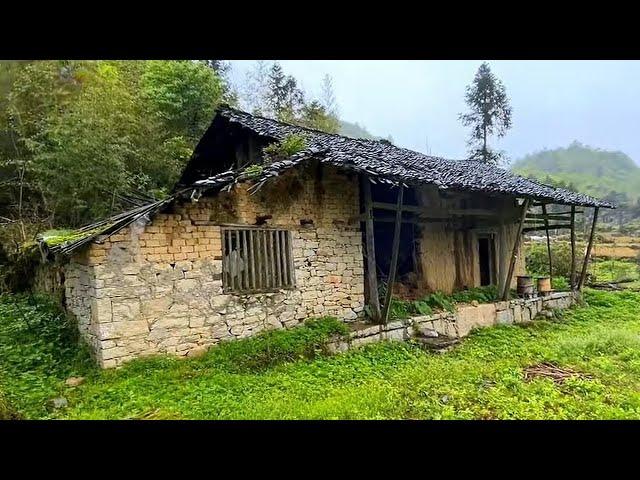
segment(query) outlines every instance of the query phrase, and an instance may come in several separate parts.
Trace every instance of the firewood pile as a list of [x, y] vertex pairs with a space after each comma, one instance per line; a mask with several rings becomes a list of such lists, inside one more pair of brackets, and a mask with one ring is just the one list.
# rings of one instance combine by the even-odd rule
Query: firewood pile
[[551, 379], [555, 384], [560, 384], [569, 378], [576, 378], [587, 379], [591, 378], [589, 375], [583, 374], [566, 367], [562, 368], [548, 362], [545, 362], [530, 366], [524, 369], [524, 377], [525, 381], [531, 381], [537, 378], [546, 378]]

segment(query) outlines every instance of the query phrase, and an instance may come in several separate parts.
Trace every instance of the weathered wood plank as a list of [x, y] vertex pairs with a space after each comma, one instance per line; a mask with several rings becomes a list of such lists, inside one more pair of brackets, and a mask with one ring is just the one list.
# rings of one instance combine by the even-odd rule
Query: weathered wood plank
[[518, 251], [520, 244], [523, 231], [524, 220], [531, 201], [528, 197], [523, 203], [521, 216], [516, 235], [508, 269], [503, 286], [503, 291], [501, 297], [503, 301], [508, 299], [510, 288], [512, 278]]
[[569, 229], [571, 228], [570, 224], [564, 224], [562, 225], [550, 225], [547, 230], [547, 228], [543, 226], [535, 227], [531, 227], [523, 228], [523, 233], [526, 233], [536, 231], [556, 230], [559, 229]]
[[575, 223], [575, 206], [572, 206], [571, 211], [571, 259], [570, 282], [570, 286], [572, 291], [574, 291], [576, 287], [576, 246]]
[[547, 215], [547, 208], [546, 204], [542, 204], [542, 209], [544, 218], [544, 222], [546, 234], [547, 244], [548, 256], [549, 272], [549, 276], [551, 280], [553, 275], [552, 258], [551, 245], [550, 241], [549, 228], [549, 219]]
[[250, 284], [252, 289], [257, 289], [256, 278], [256, 274], [255, 253], [254, 238], [255, 230], [250, 230], [246, 233], [248, 233], [248, 248], [251, 268], [250, 269]]
[[240, 271], [240, 260], [242, 256], [240, 248], [241, 244], [240, 239], [240, 231], [236, 230], [235, 234], [236, 240], [236, 251], [237, 255], [235, 256], [236, 268], [235, 270], [237, 274], [236, 277], [238, 284], [238, 290], [241, 290], [243, 288], [242, 275]]
[[397, 269], [397, 265], [400, 240], [400, 236], [402, 225], [401, 220], [404, 189], [402, 185], [399, 187], [397, 203], [396, 220], [394, 228], [394, 234], [392, 246], [392, 254], [390, 268], [387, 283], [387, 289], [382, 317], [382, 323], [387, 324], [392, 297], [392, 293]]
[[[435, 218], [443, 218], [449, 216], [498, 216], [500, 213], [493, 210], [479, 209], [453, 209], [445, 208], [441, 209], [437, 212], [434, 212], [423, 206], [403, 205], [401, 212], [425, 213], [428, 216]], [[381, 202], [372, 202], [372, 207], [375, 209], [389, 210], [396, 211], [396, 205], [391, 203]]]
[[367, 261], [367, 298], [373, 321], [379, 321], [381, 316], [379, 299], [378, 294], [377, 269], [375, 255], [375, 247], [373, 217], [371, 187], [369, 179], [365, 176], [361, 176], [361, 183], [363, 191], [364, 208], [366, 261]]
[[281, 254], [280, 235], [280, 231], [274, 231], [275, 243], [275, 248], [276, 280], [276, 285], [281, 288], [282, 285], [282, 263]]
[[585, 256], [579, 281], [578, 286], [578, 290], [582, 290], [586, 276], [588, 264], [590, 259], [591, 252], [595, 235], [595, 230], [599, 211], [599, 207], [595, 207], [594, 212], [591, 230]]

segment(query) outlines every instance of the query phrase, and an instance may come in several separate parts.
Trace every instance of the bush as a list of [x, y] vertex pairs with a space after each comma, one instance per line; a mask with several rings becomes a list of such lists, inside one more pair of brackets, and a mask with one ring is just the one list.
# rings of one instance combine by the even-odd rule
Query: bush
[[[546, 242], [531, 242], [525, 245], [526, 268], [529, 273], [533, 275], [548, 275], [548, 252]], [[553, 268], [553, 275], [561, 277], [569, 278], [571, 273], [571, 247], [569, 242], [551, 242], [551, 249]], [[582, 247], [576, 246], [576, 272], [581, 272], [583, 258], [580, 253]]]
[[282, 141], [273, 143], [263, 148], [263, 153], [268, 161], [272, 162], [285, 159], [303, 150], [307, 147], [307, 140], [303, 135], [297, 134], [292, 134], [285, 137]]
[[334, 336], [338, 335], [343, 336], [348, 334], [348, 326], [334, 317], [325, 317], [317, 319], [306, 320], [303, 326], [286, 330], [273, 330], [261, 333], [250, 338], [222, 343], [210, 349], [202, 363], [232, 372], [244, 372], [257, 371], [300, 359], [311, 359], [321, 354], [326, 354], [326, 343]]
[[77, 326], [74, 321], [63, 312], [57, 302], [48, 296], [11, 295], [0, 295], [0, 392], [4, 392], [5, 398], [0, 400], [6, 410], [11, 411], [9, 405], [21, 413], [32, 415], [46, 415], [46, 401], [59, 393], [63, 382], [67, 377], [85, 375], [94, 368], [87, 348], [80, 344]]

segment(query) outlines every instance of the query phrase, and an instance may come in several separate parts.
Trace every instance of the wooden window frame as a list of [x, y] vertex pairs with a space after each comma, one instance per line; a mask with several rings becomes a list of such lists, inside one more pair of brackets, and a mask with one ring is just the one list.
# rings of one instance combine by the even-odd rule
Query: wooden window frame
[[[222, 248], [222, 270], [223, 294], [253, 294], [277, 292], [281, 290], [290, 290], [296, 287], [291, 231], [283, 228], [258, 226], [221, 226]], [[239, 274], [231, 274], [234, 270], [231, 256], [234, 252], [239, 252], [242, 267], [246, 264], [249, 268], [241, 268]]]

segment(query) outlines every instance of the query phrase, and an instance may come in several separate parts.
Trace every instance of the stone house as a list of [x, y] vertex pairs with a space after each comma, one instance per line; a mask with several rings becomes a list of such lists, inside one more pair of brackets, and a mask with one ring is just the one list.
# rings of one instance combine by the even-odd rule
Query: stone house
[[[249, 336], [264, 329], [293, 327], [310, 317], [332, 315], [351, 323], [370, 317], [385, 324], [391, 294], [413, 299], [432, 291], [448, 291], [492, 284], [507, 296], [517, 274], [524, 272], [523, 258], [519, 255], [521, 232], [540, 227], [538, 220], [544, 218], [546, 231], [568, 225], [548, 225], [548, 221], [570, 221], [573, 228], [577, 205], [596, 209], [613, 205], [581, 194], [544, 185], [481, 162], [446, 160], [397, 147], [388, 142], [349, 138], [282, 123], [221, 106], [196, 149], [170, 197], [146, 204], [83, 229], [85, 236], [59, 246], [40, 245], [43, 254], [49, 261], [38, 270], [39, 283], [61, 291], [66, 309], [77, 318], [82, 337], [90, 345], [100, 366], [111, 368], [138, 356], [160, 353], [193, 355], [220, 341]], [[294, 138], [303, 139], [301, 149], [293, 154], [265, 155], [265, 147]], [[571, 205], [571, 212], [535, 214], [531, 211], [549, 204]], [[381, 308], [378, 288], [387, 287]], [[575, 274], [574, 290], [581, 286]]]

